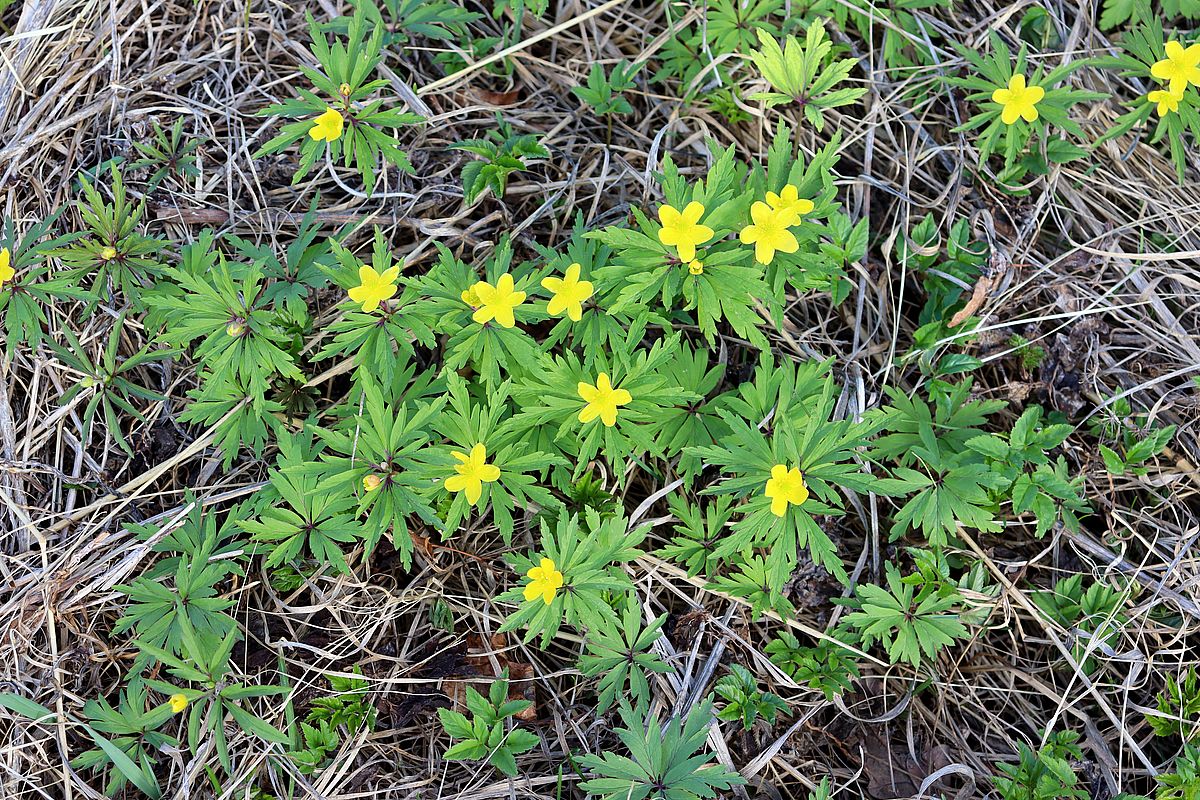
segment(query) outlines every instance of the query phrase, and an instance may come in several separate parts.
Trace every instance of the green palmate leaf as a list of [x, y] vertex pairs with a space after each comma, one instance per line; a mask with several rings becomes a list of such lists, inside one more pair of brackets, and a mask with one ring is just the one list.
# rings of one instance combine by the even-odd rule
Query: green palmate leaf
[[762, 28], [757, 31], [760, 49], [751, 53], [752, 61], [775, 91], [754, 94], [751, 98], [764, 101], [768, 107], [794, 102], [802, 107], [805, 117], [818, 131], [824, 129], [824, 111], [854, 103], [866, 93], [866, 88], [839, 87], [849, 76], [850, 71], [857, 63], [856, 59], [828, 59], [833, 45], [826, 36], [823, 24], [810, 24], [807, 29], [804, 44], [792, 36], [787, 36], [783, 47]]
[[585, 653], [580, 657], [579, 668], [584, 675], [591, 677], [603, 674], [599, 682], [597, 712], [602, 713], [611, 707], [618, 696], [625, 702], [628, 697], [635, 704], [650, 700], [649, 676], [654, 673], [672, 672], [672, 667], [662, 662], [650, 649], [662, 635], [661, 630], [667, 615], [662, 615], [643, 628], [641, 612], [635, 599], [631, 595], [619, 623], [601, 626], [589, 632]]
[[857, 636], [864, 646], [869, 647], [878, 641], [884, 646], [893, 661], [905, 661], [916, 667], [937, 657], [940, 651], [969, 635], [956, 610], [962, 598], [954, 591], [943, 591], [930, 584], [923, 585], [902, 579], [896, 565], [887, 563], [887, 587], [862, 584], [856, 588], [855, 598], [844, 603], [859, 610], [847, 615], [844, 621], [845, 629]]
[[591, 772], [589, 778], [581, 787], [590, 794], [608, 800], [642, 800], [647, 797], [665, 800], [689, 800], [712, 797], [746, 782], [741, 777], [719, 765], [707, 764], [710, 758], [702, 752], [713, 713], [711, 701], [703, 700], [694, 706], [684, 719], [674, 718], [661, 727], [644, 706], [620, 709], [623, 726], [616, 733], [629, 757], [610, 752], [583, 755], [579, 762]]

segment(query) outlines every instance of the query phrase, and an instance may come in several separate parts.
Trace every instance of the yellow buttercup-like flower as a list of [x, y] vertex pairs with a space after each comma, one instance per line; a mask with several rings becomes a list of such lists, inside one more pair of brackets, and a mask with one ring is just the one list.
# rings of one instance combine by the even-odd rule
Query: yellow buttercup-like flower
[[473, 321], [482, 324], [494, 320], [500, 327], [511, 328], [515, 326], [514, 309], [526, 299], [526, 292], [514, 290], [514, 281], [511, 273], [504, 273], [497, 281], [495, 287], [485, 281], [477, 282], [471, 290], [479, 301], [479, 306], [472, 316]]
[[374, 312], [384, 300], [388, 300], [396, 294], [397, 290], [396, 282], [399, 275], [399, 266], [393, 266], [380, 273], [369, 266], [364, 265], [359, 268], [360, 285], [348, 290], [348, 295], [351, 300], [360, 304], [363, 311], [369, 313]]
[[1175, 93], [1168, 90], [1154, 90], [1147, 93], [1147, 99], [1151, 102], [1157, 104], [1157, 113], [1161, 118], [1172, 112], [1178, 112], [1179, 105], [1183, 98], [1183, 92]]
[[789, 224], [796, 225], [801, 221], [803, 215], [812, 212], [816, 206], [812, 200], [798, 197], [798, 190], [795, 185], [787, 184], [778, 195], [771, 191], [766, 192], [766, 203], [772, 210], [782, 213], [790, 213], [794, 215]]
[[755, 244], [755, 258], [760, 264], [769, 265], [772, 261], [776, 252], [793, 253], [799, 249], [798, 241], [788, 228], [796, 213], [788, 209], [776, 210], [762, 202], [755, 202], [751, 207], [752, 224], [748, 225], [741, 230], [739, 237], [742, 244]]
[[0, 249], [0, 289], [2, 289], [4, 284], [13, 279], [16, 273], [11, 264], [11, 254], [9, 248]]
[[992, 100], [1002, 106], [1001, 119], [1003, 123], [1009, 125], [1014, 124], [1020, 117], [1031, 123], [1039, 118], [1036, 104], [1042, 100], [1045, 94], [1045, 90], [1038, 86], [1027, 86], [1025, 75], [1014, 75], [1009, 79], [1008, 87], [995, 90], [992, 95]]
[[552, 315], [557, 315], [565, 311], [572, 321], [580, 322], [582, 315], [582, 303], [592, 296], [594, 288], [591, 282], [580, 279], [581, 265], [573, 262], [567, 269], [563, 278], [547, 277], [542, 279], [541, 285], [554, 294], [548, 303], [547, 311]]
[[116, 258], [118, 254], [117, 250], [111, 246], [105, 246], [100, 252], [100, 258], [104, 261], [110, 261]]
[[1154, 77], [1169, 82], [1169, 90], [1171, 94], [1181, 94], [1189, 84], [1200, 86], [1200, 44], [1193, 44], [1185, 49], [1177, 40], [1165, 43], [1165, 58], [1152, 65], [1151, 72]]
[[658, 214], [662, 227], [657, 235], [663, 245], [676, 247], [681, 261], [690, 262], [696, 257], [696, 247], [710, 240], [714, 235], [713, 229], [698, 222], [706, 210], [700, 202], [692, 201], [684, 208], [682, 212], [669, 205], [659, 207]]
[[183, 711], [188, 706], [188, 700], [186, 696], [180, 693], [176, 693], [171, 695], [168, 700], [172, 713], [177, 714]]
[[314, 140], [325, 140], [331, 143], [341, 137], [344, 129], [345, 120], [341, 112], [332, 108], [327, 108], [324, 112], [315, 118], [311, 127], [308, 132], [309, 136]]
[[532, 601], [540, 596], [547, 605], [553, 602], [557, 590], [563, 586], [564, 582], [562, 573], [556, 569], [555, 562], [551, 559], [543, 557], [540, 561], [539, 566], [531, 567], [526, 576], [531, 580], [525, 587], [523, 593], [526, 601]]
[[780, 518], [785, 515], [790, 505], [801, 505], [809, 498], [809, 492], [804, 482], [802, 473], [798, 468], [794, 467], [789, 470], [786, 465], [778, 464], [771, 469], [771, 477], [767, 480], [765, 488], [765, 495], [771, 499], [771, 512]]
[[447, 490], [453, 492], [465, 491], [468, 502], [473, 507], [482, 495], [483, 484], [493, 482], [499, 479], [501, 472], [497, 466], [486, 462], [487, 455], [484, 443], [476, 443], [468, 455], [453, 450], [451, 455], [461, 462], [453, 468], [457, 474], [446, 479], [444, 485]]
[[586, 423], [599, 417], [604, 425], [610, 427], [615, 425], [619, 407], [630, 403], [633, 397], [627, 390], [614, 388], [607, 373], [599, 373], [595, 386], [582, 382], [578, 382], [577, 391], [586, 404], [577, 417], [581, 423]]

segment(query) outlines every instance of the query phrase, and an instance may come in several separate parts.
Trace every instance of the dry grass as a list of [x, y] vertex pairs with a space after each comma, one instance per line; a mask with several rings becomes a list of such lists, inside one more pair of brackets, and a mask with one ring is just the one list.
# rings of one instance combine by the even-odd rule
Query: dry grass
[[[1198, 661], [1193, 634], [1200, 630], [1198, 394], [1189, 381], [1200, 367], [1200, 202], [1154, 148], [1124, 139], [1029, 184], [1029, 195], [1016, 199], [975, 178], [971, 138], [949, 132], [966, 111], [938, 78], [960, 64], [948, 51], [937, 68], [902, 81], [876, 69], [878, 52], [858, 52], [870, 91], [861, 106], [829, 120], [846, 141], [839, 182], [847, 207], [885, 241], [931, 213], [944, 229], [963, 216], [993, 249], [984, 336], [974, 351], [988, 362], [977, 381], [980, 393], [1060, 409], [1081, 425], [1120, 396], [1180, 430], [1169, 451], [1144, 477], [1109, 478], [1093, 446], [1073, 448], [1096, 509], [1081, 536], [1061, 533], [1043, 541], [992, 535], [969, 544], [1005, 589], [998, 598], [974, 598], [988, 615], [976, 638], [940, 663], [935, 687], [916, 690], [908, 672], [867, 660], [856, 692], [835, 704], [794, 684], [762, 655], [778, 622], [751, 623], [748, 609], [648, 555], [632, 569], [648, 615], [673, 612], [666, 652], [681, 668], [654, 688], [667, 708], [709, 688], [718, 662], [744, 662], [793, 706], [792, 720], [712, 742], [718, 757], [753, 779], [748, 796], [797, 797], [827, 774], [847, 797], [985, 796], [994, 765], [1048, 726], [1081, 732], [1095, 797], [1147, 789], [1174, 752], [1152, 736], [1141, 715], [1165, 680]], [[761, 155], [772, 124], [755, 108], [752, 122], [737, 124], [643, 88], [633, 94], [637, 112], [607, 130], [569, 94], [594, 61], [639, 60], [658, 50], [670, 23], [660, 3], [556, 3], [546, 21], [528, 20], [509, 81], [481, 70], [443, 81], [427, 41], [406, 52], [392, 81], [427, 110], [430, 122], [406, 134], [417, 177], [395, 179], [370, 200], [349, 193], [324, 169], [298, 189], [287, 185], [294, 157], [250, 159], [274, 125], [254, 112], [288, 92], [308, 54], [301, 8], [275, 3], [155, 0], [29, 0], [5, 12], [0, 28], [0, 183], [4, 214], [25, 227], [72, 200], [74, 176], [144, 141], [152, 119], [169, 124], [182, 114], [188, 133], [202, 139], [202, 176], [185, 192], [161, 191], [149, 198], [154, 232], [187, 242], [204, 223], [264, 242], [284, 243], [317, 190], [325, 222], [357, 226], [351, 242], [362, 245], [377, 224], [407, 264], [422, 265], [438, 240], [469, 255], [485, 253], [503, 232], [550, 245], [562, 243], [577, 209], [594, 225], [654, 198], [646, 177], [664, 153], [702, 171], [707, 137]], [[319, 572], [301, 591], [278, 594], [260, 571], [230, 589], [248, 636], [239, 668], [266, 680], [284, 662], [300, 707], [328, 687], [323, 677], [362, 666], [381, 714], [378, 729], [348, 741], [330, 767], [308, 780], [275, 762], [259, 740], [231, 731], [238, 774], [221, 796], [247, 797], [253, 783], [281, 797], [290, 778], [310, 797], [567, 797], [578, 793], [566, 754], [598, 750], [612, 739], [573, 669], [577, 643], [566, 635], [544, 652], [493, 636], [504, 615], [488, 600], [512, 581], [493, 532], [467, 529], [404, 572], [386, 547], [345, 576]], [[76, 715], [86, 699], [115, 693], [134, 652], [109, 633], [123, 598], [112, 587], [147, 570], [152, 556], [121, 524], [180, 519], [186, 491], [216, 511], [256, 490], [265, 478], [265, 463], [245, 456], [223, 471], [206, 432], [175, 421], [195, 376], [179, 365], [162, 376], [168, 398], [135, 433], [135, 460], [97, 438], [80, 443], [79, 404], [58, 404], [73, 378], [48, 350], [20, 350], [0, 364], [0, 688]], [[856, 292], [838, 309], [823, 296], [797, 297], [773, 343], [785, 356], [836, 356], [848, 414], [879, 403], [881, 384], [908, 379], [892, 363], [913, 333], [912, 277], [886, 248], [856, 267]], [[523, 777], [511, 782], [489, 769], [442, 761], [446, 740], [431, 710], [445, 703], [446, 678], [509, 664], [524, 665], [542, 744], [521, 760]], [[1130, 578], [1142, 587], [1118, 645], [1094, 650], [1102, 668], [1090, 676], [1064, 668], [1059, 651], [1070, 636], [1034, 609], [1028, 594], [1076, 571], [1109, 583]], [[34, 726], [0, 711], [0, 797], [99, 797], [97, 782], [66, 765], [83, 743], [63, 728]], [[464, 206], [458, 172], [464, 157], [446, 146], [490, 128], [498, 111], [520, 131], [543, 132], [554, 156], [515, 182], [504, 201]], [[837, 524], [840, 552], [868, 579], [888, 554], [881, 499]], [[980, 45], [992, 28], [1009, 32], [1026, 5], [963, 4], [956, 14], [927, 18], [944, 35]], [[813, 571], [796, 577], [797, 628], [821, 632], [838, 615], [828, 598], [841, 589]], [[1088, 106], [1085, 128], [1096, 136], [1142, 88], [1107, 73], [1084, 69], [1073, 80], [1117, 98]], [[168, 753], [167, 796], [209, 796], [210, 751]], [[1110, 45], [1073, 3], [1046, 5], [1075, 59]], [[83, 318], [66, 303], [51, 310], [51, 333], [70, 327], [88, 348], [102, 347], [114, 309]], [[1047, 349], [1041, 369], [1020, 370], [1005, 343], [1016, 332]], [[313, 382], [322, 406], [338, 400], [345, 387], [337, 370]], [[439, 598], [454, 612], [454, 634], [432, 627], [430, 613]], [[625, 502], [630, 510], [659, 488], [635, 480]], [[669, 529], [661, 501], [646, 512], [660, 537]], [[811, 152], [819, 139], [796, 117], [800, 141]], [[323, 0], [309, 10], [327, 18], [343, 9]], [[146, 337], [132, 324], [125, 335], [132, 352]]]

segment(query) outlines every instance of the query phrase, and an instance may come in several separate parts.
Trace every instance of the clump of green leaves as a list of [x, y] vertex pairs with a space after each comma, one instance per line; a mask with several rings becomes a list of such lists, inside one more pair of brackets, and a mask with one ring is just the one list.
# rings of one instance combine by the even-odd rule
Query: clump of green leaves
[[1069, 731], [1058, 731], [1047, 737], [1045, 743], [1036, 751], [1024, 743], [1020, 743], [1017, 764], [999, 764], [1000, 775], [993, 777], [994, 787], [1002, 800], [1086, 800], [1092, 796], [1086, 786], [1081, 784], [1070, 762], [1082, 758], [1082, 752], [1078, 745], [1079, 735]]
[[1156, 708], [1158, 713], [1146, 713], [1144, 717], [1157, 736], [1179, 735], [1187, 741], [1193, 740], [1200, 731], [1200, 682], [1194, 667], [1189, 667], [1181, 680], [1177, 680], [1173, 675], [1167, 674], [1164, 689], [1156, 696]]
[[456, 742], [445, 753], [446, 760], [484, 760], [510, 777], [518, 775], [515, 756], [532, 749], [538, 743], [538, 737], [528, 731], [511, 725], [507, 720], [531, 706], [528, 700], [508, 700], [508, 681], [506, 672], [504, 677], [491, 683], [486, 698], [469, 685], [465, 690], [465, 706], [472, 716], [469, 720], [463, 713], [440, 707], [437, 712], [443, 728]]
[[715, 796], [745, 782], [743, 778], [719, 765], [706, 764], [708, 757], [700, 752], [706, 743], [708, 728], [713, 718], [712, 701], [703, 700], [688, 711], [685, 718], [674, 717], [661, 727], [643, 705], [635, 709], [624, 707], [619, 711], [623, 726], [617, 729], [617, 735], [629, 753], [628, 757], [611, 752], [584, 755], [579, 762], [590, 771], [589, 778], [580, 787], [603, 800], [627, 800], [632, 797], [654, 797], [663, 800], [686, 800]]
[[[299, 141], [301, 158], [291, 183], [296, 184], [309, 173], [319, 158], [327, 153], [332, 162], [340, 158], [345, 166], [357, 169], [368, 195], [373, 194], [380, 170], [380, 161], [411, 173], [412, 167], [392, 130], [421, 121], [421, 116], [391, 108], [399, 100], [385, 91], [391, 84], [386, 78], [372, 78], [383, 59], [384, 25], [371, 24], [371, 14], [359, 7], [349, 21], [344, 39], [335, 36], [332, 44], [311, 14], [307, 14], [312, 50], [320, 68], [301, 66], [300, 71], [313, 85], [313, 89], [299, 88], [299, 97], [285, 99], [258, 112], [264, 116], [277, 115], [289, 120], [278, 135], [267, 142], [254, 154], [255, 158], [283, 151]], [[318, 118], [328, 114], [340, 116], [341, 122], [336, 125], [336, 137], [328, 128], [320, 139], [311, 135]]]
[[480, 157], [463, 165], [462, 179], [465, 202], [469, 205], [474, 204], [486, 190], [490, 189], [496, 200], [503, 200], [510, 176], [531, 166], [527, 159], [548, 159], [551, 153], [536, 133], [516, 134], [509, 123], [505, 122], [497, 116], [497, 130], [488, 131], [485, 138], [467, 140], [453, 144], [452, 149], [465, 151]]
[[[1028, 174], [1044, 175], [1056, 164], [1065, 163], [1085, 157], [1088, 151], [1061, 135], [1066, 133], [1080, 141], [1086, 139], [1083, 129], [1070, 116], [1072, 107], [1080, 103], [1103, 99], [1105, 94], [1070, 87], [1067, 80], [1073, 72], [1092, 63], [1087, 59], [1076, 59], [1049, 70], [1040, 63], [1033, 67], [1023, 44], [1014, 58], [1010, 49], [997, 34], [990, 37], [991, 53], [986, 54], [956, 42], [955, 47], [971, 68], [970, 74], [947, 78], [948, 82], [969, 91], [967, 100], [978, 105], [980, 110], [954, 131], [972, 132], [981, 167], [994, 155], [1001, 155], [1004, 168], [996, 175], [1000, 184], [1017, 184]], [[1022, 77], [1026, 86], [1041, 88], [1045, 93], [1036, 104], [1037, 117], [1031, 122], [1021, 117], [1008, 124], [1001, 119], [1003, 106], [992, 97], [997, 90], [1008, 91], [1014, 75]]]
[[145, 169], [149, 171], [147, 185], [153, 190], [169, 177], [179, 181], [200, 176], [197, 153], [201, 140], [183, 136], [183, 125], [185, 118], [180, 116], [168, 131], [162, 128], [156, 120], [152, 120], [152, 135], [150, 141], [132, 143], [140, 156], [129, 164], [130, 170]]
[[635, 86], [634, 78], [643, 64], [633, 64], [621, 59], [607, 75], [602, 65], [596, 62], [592, 66], [585, 86], [572, 87], [572, 92], [584, 103], [592, 107], [596, 114], [602, 116], [632, 114], [633, 108], [622, 94]]
[[127, 358], [120, 356], [120, 345], [127, 332], [124, 325], [128, 315], [123, 312], [118, 317], [98, 358], [92, 358], [68, 326], [60, 329], [67, 346], [51, 340], [50, 345], [60, 362], [81, 376], [62, 396], [59, 404], [66, 405], [82, 394], [88, 396], [82, 415], [81, 442], [88, 443], [97, 415], [104, 420], [106, 434], [132, 458], [134, 452], [120, 422], [122, 412], [134, 420], [144, 422], [145, 418], [134, 402], [163, 402], [164, 396], [142, 385], [139, 374], [147, 366], [175, 356], [179, 351], [164, 349], [152, 350], [149, 343]]
[[[364, 728], [373, 730], [377, 711], [367, 698], [369, 684], [361, 678], [330, 675], [329, 680], [333, 695], [314, 699], [305, 719], [300, 722], [298, 737], [289, 753], [303, 774], [311, 774], [323, 766], [337, 749], [345, 737], [353, 736]], [[354, 666], [354, 675], [361, 675], [360, 667]]]
[[772, 91], [753, 94], [750, 98], [763, 101], [768, 108], [793, 102], [801, 108], [806, 119], [818, 132], [824, 128], [825, 114], [832, 109], [852, 104], [866, 93], [866, 87], [839, 87], [848, 77], [858, 60], [851, 58], [831, 60], [829, 56], [833, 46], [821, 24], [809, 24], [803, 44], [794, 36], [787, 36], [783, 48], [771, 34], [761, 29], [756, 30], [761, 48], [749, 54], [752, 61], [772, 87]]
[[1083, 586], [1083, 575], [1076, 574], [1058, 581], [1051, 591], [1040, 590], [1033, 593], [1032, 600], [1050, 619], [1067, 629], [1080, 632], [1072, 650], [1073, 660], [1089, 674], [1095, 670], [1097, 662], [1089, 653], [1113, 648], [1120, 639], [1121, 634], [1129, 620], [1124, 610], [1129, 593], [1115, 589], [1104, 583], [1093, 583], [1085, 590]]
[[956, 589], [939, 582], [927, 582], [919, 572], [902, 578], [898, 566], [889, 562], [886, 566], [886, 587], [866, 583], [856, 586], [855, 597], [840, 602], [856, 610], [846, 616], [842, 624], [843, 630], [867, 648], [877, 642], [883, 645], [893, 663], [904, 661], [915, 667], [932, 662], [942, 650], [969, 636], [969, 632], [961, 622], [960, 607], [962, 598]]
[[715, 693], [726, 700], [726, 704], [717, 715], [720, 720], [739, 721], [746, 731], [750, 730], [756, 720], [761, 717], [769, 724], [773, 724], [777, 714], [789, 715], [787, 703], [777, 695], [759, 690], [755, 676], [742, 665], [732, 664], [729, 668], [729, 674], [721, 678], [714, 686]]
[[783, 631], [765, 647], [765, 652], [771, 661], [797, 682], [819, 691], [829, 700], [851, 688], [851, 682], [861, 676], [853, 654], [846, 648], [824, 641], [814, 647], [802, 646], [797, 638], [788, 631]]

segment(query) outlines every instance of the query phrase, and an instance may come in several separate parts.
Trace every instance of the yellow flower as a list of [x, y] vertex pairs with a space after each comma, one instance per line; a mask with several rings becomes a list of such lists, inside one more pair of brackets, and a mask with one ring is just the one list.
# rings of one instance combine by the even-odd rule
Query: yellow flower
[[564, 278], [548, 277], [542, 279], [541, 285], [554, 294], [548, 304], [547, 311], [552, 315], [560, 314], [565, 310], [572, 321], [580, 322], [582, 314], [582, 302], [590, 298], [594, 288], [592, 282], [579, 280], [581, 265], [573, 262], [566, 271]]
[[522, 291], [514, 291], [514, 280], [510, 273], [502, 274], [494, 287], [486, 281], [479, 281], [470, 289], [479, 300], [479, 306], [471, 318], [476, 322], [482, 324], [494, 319], [499, 326], [510, 329], [515, 326], [514, 309], [526, 299], [526, 293]]
[[1015, 123], [1018, 118], [1022, 118], [1031, 123], [1039, 118], [1036, 103], [1041, 101], [1045, 94], [1044, 89], [1038, 86], [1027, 86], [1025, 77], [1021, 75], [1014, 75], [1009, 80], [1008, 87], [995, 90], [992, 95], [992, 100], [1002, 106], [1001, 119], [1004, 124], [1010, 125]]
[[1161, 80], [1169, 81], [1170, 94], [1182, 94], [1189, 84], [1200, 86], [1200, 44], [1193, 44], [1185, 49], [1179, 42], [1173, 41], [1165, 43], [1165, 58], [1152, 65], [1151, 72], [1153, 76]]
[[362, 482], [365, 492], [371, 492], [379, 488], [383, 482], [383, 478], [377, 474], [369, 474], [363, 477]]
[[1178, 112], [1179, 104], [1183, 98], [1183, 92], [1176, 93], [1166, 90], [1154, 90], [1147, 93], [1147, 99], [1153, 103], [1157, 103], [1157, 112], [1160, 117], [1164, 117], [1171, 112]]
[[104, 261], [110, 261], [116, 258], [118, 254], [116, 249], [111, 246], [105, 246], [100, 252], [100, 258]]
[[487, 455], [485, 445], [477, 442], [473, 447], [469, 456], [457, 451], [452, 451], [451, 455], [462, 462], [454, 467], [457, 474], [446, 479], [445, 488], [452, 492], [465, 491], [468, 502], [472, 507], [477, 503], [481, 496], [484, 483], [496, 482], [502, 472], [496, 465], [486, 463]]
[[399, 265], [393, 266], [380, 273], [369, 266], [364, 265], [359, 268], [360, 285], [348, 290], [348, 295], [351, 300], [360, 304], [363, 311], [369, 313], [374, 312], [384, 300], [388, 300], [396, 294], [397, 288], [396, 284], [399, 274]]
[[331, 142], [335, 141], [342, 135], [345, 121], [342, 113], [332, 108], [327, 108], [324, 112], [315, 118], [311, 127], [308, 132], [309, 136], [314, 140], [325, 140]]
[[801, 505], [809, 498], [809, 492], [804, 482], [802, 472], [794, 466], [790, 471], [784, 464], [776, 464], [771, 471], [771, 477], [766, 481], [765, 495], [772, 500], [771, 505], [771, 512], [780, 518], [785, 515], [790, 505]]
[[15, 270], [11, 264], [11, 255], [10, 251], [7, 247], [0, 250], [0, 288], [2, 288], [3, 284], [11, 280], [16, 275]]
[[806, 198], [799, 198], [797, 186], [787, 184], [778, 195], [773, 192], [766, 192], [766, 203], [773, 210], [780, 213], [789, 212], [795, 215], [788, 224], [793, 225], [799, 224], [803, 215], [812, 212], [816, 206], [812, 201]]
[[776, 252], [793, 253], [799, 249], [798, 241], [788, 229], [794, 214], [791, 210], [774, 210], [764, 202], [754, 202], [751, 208], [752, 223], [741, 230], [739, 237], [742, 244], [755, 244], [755, 257], [760, 264], [769, 265], [772, 261]]
[[709, 241], [714, 235], [713, 229], [704, 225], [698, 224], [705, 211], [704, 205], [693, 200], [681, 212], [669, 205], [659, 207], [658, 214], [662, 227], [658, 234], [660, 242], [667, 246], [676, 246], [681, 261], [690, 262], [695, 258], [697, 246]]
[[692, 260], [688, 266], [689, 273], [692, 275], [699, 275], [704, 273], [704, 267], [702, 262], [698, 260]]
[[352, 92], [350, 85], [347, 83], [341, 83], [338, 90], [340, 95], [344, 97], [348, 97]]
[[586, 404], [577, 417], [584, 424], [599, 417], [604, 425], [610, 427], [615, 425], [619, 406], [628, 404], [633, 398], [626, 389], [614, 389], [607, 374], [602, 372], [598, 375], [596, 385], [592, 386], [584, 382], [578, 382], [577, 392]]
[[556, 569], [555, 562], [551, 559], [543, 557], [540, 561], [540, 565], [531, 568], [527, 574], [530, 581], [523, 590], [526, 601], [531, 601], [540, 596], [547, 605], [552, 603], [557, 590], [563, 586], [564, 582], [562, 573]]
[[172, 713], [176, 714], [181, 712], [188, 706], [188, 700], [185, 695], [179, 693], [171, 695], [168, 700]]

